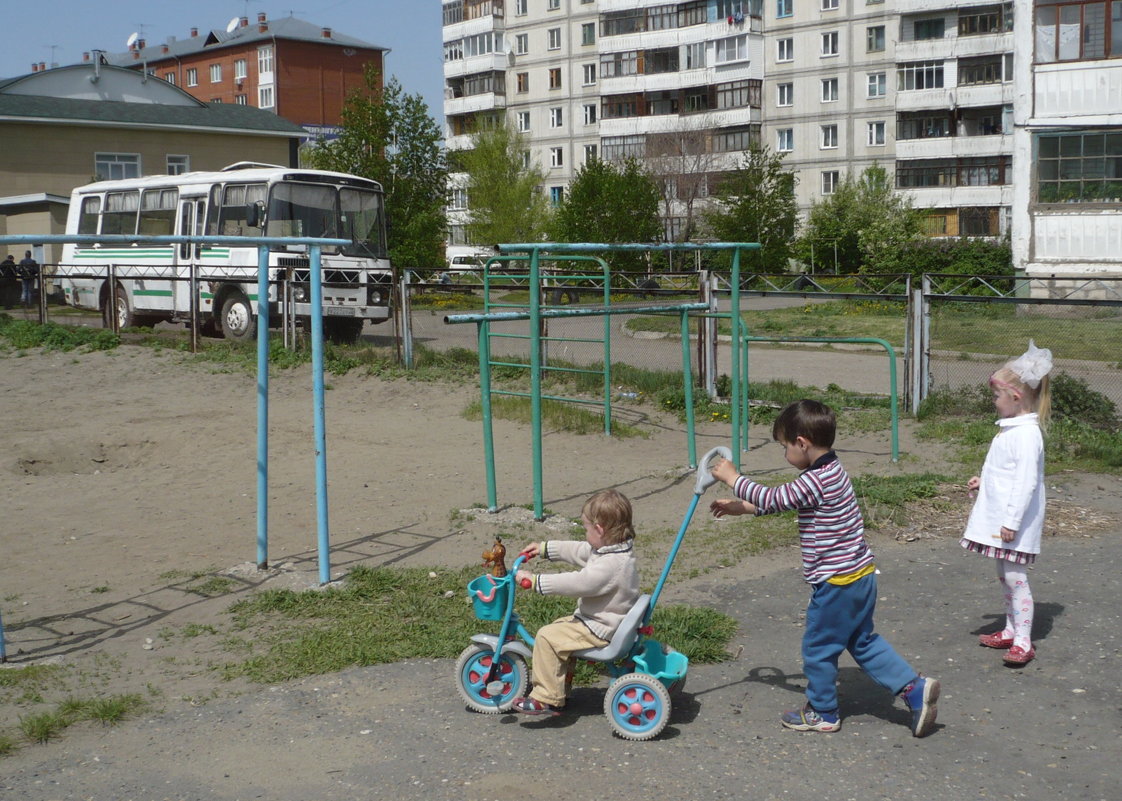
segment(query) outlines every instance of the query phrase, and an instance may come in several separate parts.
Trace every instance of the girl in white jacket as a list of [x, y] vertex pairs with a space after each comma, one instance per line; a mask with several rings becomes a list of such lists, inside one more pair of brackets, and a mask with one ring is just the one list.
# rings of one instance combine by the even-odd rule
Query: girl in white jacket
[[1050, 409], [1049, 374], [1053, 366], [1050, 350], [1036, 348], [1031, 339], [1026, 353], [997, 370], [989, 379], [998, 416], [999, 431], [992, 441], [980, 476], [969, 478], [967, 489], [979, 492], [961, 541], [963, 548], [995, 559], [1004, 597], [1006, 614], [1005, 627], [999, 632], [979, 636], [980, 645], [1005, 650], [1004, 661], [1011, 665], [1024, 665], [1035, 657], [1031, 634], [1034, 606], [1026, 566], [1033, 564], [1040, 549], [1045, 507], [1044, 450], [1041, 427], [1046, 424]]

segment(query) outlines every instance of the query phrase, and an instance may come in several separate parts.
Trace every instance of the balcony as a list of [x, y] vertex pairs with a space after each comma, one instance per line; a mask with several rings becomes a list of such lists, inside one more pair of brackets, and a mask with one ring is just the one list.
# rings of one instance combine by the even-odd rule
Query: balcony
[[446, 116], [452, 116], [472, 113], [506, 107], [506, 96], [491, 92], [457, 98], [445, 99], [444, 106], [444, 112]]
[[939, 60], [953, 58], [962, 58], [1012, 52], [1013, 48], [1013, 36], [1012, 32], [971, 36], [956, 36], [953, 31], [948, 31], [946, 37], [935, 39], [901, 41], [897, 42], [895, 48], [895, 57], [898, 62], [910, 61]]
[[1108, 60], [1034, 65], [1035, 91], [1033, 124], [1045, 124], [1057, 121], [1070, 125], [1122, 124], [1122, 60]]
[[911, 199], [915, 208], [925, 209], [944, 208], [1011, 206], [1013, 194], [1012, 186], [960, 186], [958, 187], [936, 187], [900, 188], [900, 192]]

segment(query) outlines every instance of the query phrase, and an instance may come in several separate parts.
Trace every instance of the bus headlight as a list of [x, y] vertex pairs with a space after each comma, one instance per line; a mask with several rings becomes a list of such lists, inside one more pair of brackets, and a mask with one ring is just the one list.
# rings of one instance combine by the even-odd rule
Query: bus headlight
[[292, 285], [291, 288], [292, 296], [295, 302], [306, 302], [308, 299], [308, 291], [306, 286], [302, 285]]
[[368, 290], [368, 305], [374, 306], [377, 305], [385, 305], [387, 301], [385, 291], [384, 289], [377, 287], [370, 287]]

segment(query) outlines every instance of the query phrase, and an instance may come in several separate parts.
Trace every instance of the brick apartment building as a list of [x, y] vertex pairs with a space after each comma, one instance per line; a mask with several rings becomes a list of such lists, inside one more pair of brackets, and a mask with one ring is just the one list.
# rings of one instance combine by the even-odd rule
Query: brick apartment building
[[381, 72], [386, 49], [291, 16], [270, 21], [262, 11], [252, 25], [248, 17], [237, 18], [225, 29], [203, 32], [193, 27], [187, 39], [169, 38], [163, 44], [152, 44], [138, 38], [127, 53], [107, 57], [110, 64], [145, 71], [174, 85], [203, 102], [241, 104], [267, 109], [305, 128], [313, 136], [331, 136], [341, 123], [341, 114], [347, 95], [365, 88], [364, 73], [367, 64], [372, 64]]

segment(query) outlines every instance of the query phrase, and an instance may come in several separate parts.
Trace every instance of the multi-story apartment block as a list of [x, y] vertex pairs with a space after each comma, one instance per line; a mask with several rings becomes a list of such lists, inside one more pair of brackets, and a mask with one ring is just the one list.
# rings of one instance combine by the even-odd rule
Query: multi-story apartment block
[[345, 99], [353, 92], [365, 90], [365, 66], [371, 62], [380, 72], [386, 49], [291, 16], [271, 21], [261, 12], [253, 25], [246, 16], [231, 22], [227, 29], [201, 32], [193, 27], [187, 39], [170, 38], [159, 46], [138, 38], [127, 53], [110, 57], [110, 62], [118, 66], [139, 69], [178, 87], [203, 102], [240, 104], [266, 109], [299, 124], [315, 136], [331, 136], [340, 124]]
[[[1109, 266], [1122, 271], [1122, 0], [1023, 0], [989, 3], [972, 0], [693, 0], [675, 3], [635, 0], [446, 0], [443, 4], [449, 147], [467, 148], [475, 115], [503, 114], [528, 137], [531, 158], [548, 169], [546, 192], [560, 200], [566, 184], [589, 156], [642, 158], [666, 184], [667, 235], [681, 235], [693, 202], [757, 140], [786, 155], [784, 164], [797, 176], [797, 199], [802, 212], [873, 163], [882, 165], [925, 217], [926, 233], [935, 236], [1001, 236], [1012, 233], [1015, 264], [1031, 271]], [[693, 182], [666, 167], [668, 152], [692, 151]], [[459, 191], [457, 205], [461, 210], [469, 200]]]
[[[759, 137], [762, 70], [760, 20], [742, 0], [697, 0], [676, 4], [623, 0], [449, 0], [443, 3], [446, 142], [452, 150], [470, 146], [470, 133], [480, 117], [504, 114], [511, 125], [527, 137], [530, 160], [547, 171], [545, 190], [554, 202], [561, 202], [568, 183], [588, 158], [620, 159], [633, 156], [656, 165], [664, 180], [668, 234], [674, 238], [683, 231], [695, 200], [707, 192], [711, 175], [733, 167], [740, 155]], [[462, 219], [467, 199], [453, 178], [450, 243], [463, 242]]]
[[1014, 106], [1014, 262], [1032, 275], [1062, 275], [1096, 273], [1122, 274], [1122, 2], [1116, 0], [1081, 2], [1041, 0], [1017, 0], [1015, 35], [1017, 94]]

